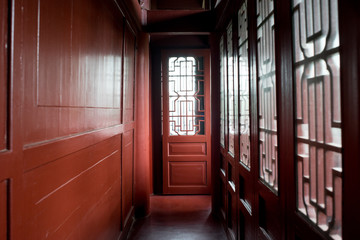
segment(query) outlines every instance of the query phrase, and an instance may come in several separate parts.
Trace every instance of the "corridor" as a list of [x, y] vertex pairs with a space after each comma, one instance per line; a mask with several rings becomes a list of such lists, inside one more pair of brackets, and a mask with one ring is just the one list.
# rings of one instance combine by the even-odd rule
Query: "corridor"
[[211, 214], [211, 196], [203, 196], [199, 195], [195, 196], [181, 196], [177, 195], [173, 196], [155, 196], [150, 197], [150, 207], [151, 213], [148, 217], [137, 220], [129, 234], [128, 240], [225, 240], [226, 236], [220, 221], [214, 218]]
[[360, 167], [360, 23], [360, 1], [356, 0], [0, 0], [0, 240], [298, 240], [354, 240], [359, 235]]

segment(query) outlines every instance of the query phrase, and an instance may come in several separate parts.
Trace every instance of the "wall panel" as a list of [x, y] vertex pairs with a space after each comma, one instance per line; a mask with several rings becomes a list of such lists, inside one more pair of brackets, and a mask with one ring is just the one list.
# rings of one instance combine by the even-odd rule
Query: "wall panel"
[[7, 85], [8, 75], [8, 1], [0, 1], [0, 21], [1, 19], [0, 28], [0, 84], [0, 152], [6, 148], [7, 140], [7, 97], [8, 93], [7, 89], [8, 83]]
[[[134, 126], [135, 48], [135, 35], [128, 25], [124, 35], [125, 18], [113, 0], [66, 0], [55, 3], [43, 0], [21, 1], [23, 25], [18, 31], [23, 43], [21, 55], [24, 63], [23, 109], [22, 113], [23, 125], [21, 144], [22, 150], [20, 159], [23, 164], [21, 183], [24, 192], [22, 202], [24, 207], [22, 235], [29, 239], [117, 239], [126, 235], [127, 219], [133, 219]], [[126, 125], [122, 124], [122, 114], [126, 117]]]
[[122, 175], [122, 214], [123, 228], [127, 224], [133, 210], [133, 188], [134, 174], [133, 170], [134, 166], [134, 130], [128, 130], [123, 135], [123, 140]]
[[[118, 135], [64, 157], [25, 173], [24, 180], [25, 208], [27, 209], [26, 220], [27, 224], [26, 232], [30, 239], [44, 239], [49, 237], [56, 239], [64, 239], [71, 236], [72, 239], [90, 239], [95, 238], [112, 227], [113, 231], [109, 234], [114, 236], [119, 234], [120, 228], [116, 229], [111, 225], [120, 226], [120, 163], [121, 151], [120, 153], [121, 140], [120, 135]], [[102, 226], [94, 225], [95, 221], [101, 220], [108, 221], [111, 219], [109, 226]], [[105, 202], [111, 205], [104, 205]]]
[[25, 130], [25, 143], [30, 144], [91, 130], [120, 124], [121, 74], [123, 24], [121, 15], [110, 9], [110, 2], [90, 1], [79, 1], [67, 0], [55, 3], [44, 1], [26, 1], [25, 6], [25, 13], [27, 34], [25, 35], [27, 64], [25, 87], [28, 91], [25, 95]]
[[0, 182], [0, 239], [8, 239], [9, 234], [8, 230], [9, 224], [8, 218], [9, 206], [9, 194], [8, 196], [9, 190], [9, 180], [4, 180]]
[[123, 99], [124, 103], [123, 108], [124, 109], [123, 116], [123, 122], [128, 123], [134, 120], [134, 99], [135, 87], [134, 83], [135, 77], [135, 70], [134, 66], [135, 60], [135, 37], [131, 29], [126, 24], [124, 39], [124, 70], [123, 74], [124, 84], [123, 92], [124, 96]]

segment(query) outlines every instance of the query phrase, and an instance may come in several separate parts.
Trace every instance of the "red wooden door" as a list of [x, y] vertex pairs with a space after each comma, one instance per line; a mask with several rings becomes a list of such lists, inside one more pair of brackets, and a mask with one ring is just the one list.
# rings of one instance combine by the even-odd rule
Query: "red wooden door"
[[284, 231], [281, 222], [281, 214], [280, 197], [283, 193], [283, 189], [279, 181], [278, 133], [277, 90], [279, 76], [277, 76], [277, 64], [275, 54], [275, 45], [276, 37], [273, 29], [277, 29], [277, 22], [275, 22], [274, 7], [274, 1], [265, 0], [267, 1], [257, 1], [256, 5], [257, 19], [256, 29], [257, 45], [257, 99], [258, 103], [257, 124], [257, 128], [258, 134], [255, 165], [255, 188], [257, 189], [255, 197], [255, 206], [257, 207], [258, 219], [256, 226], [258, 227], [257, 236], [258, 239], [281, 239], [281, 236]]
[[163, 100], [163, 193], [168, 194], [209, 194], [211, 185], [210, 178], [211, 167], [210, 114], [210, 81], [209, 66], [210, 54], [208, 50], [170, 50], [162, 53]]
[[0, 50], [0, 116], [0, 187], [0, 239], [8, 239], [10, 233], [8, 232], [10, 224], [8, 216], [9, 212], [9, 191], [12, 168], [13, 157], [11, 153], [8, 148], [8, 129], [9, 131], [7, 121], [8, 121], [7, 100], [8, 87], [7, 83], [8, 71], [8, 52], [6, 47], [5, 47], [8, 43], [8, 15], [7, 17], [8, 11], [7, 1], [1, 1], [1, 19], [0, 28], [1, 32], [0, 41], [1, 45]]
[[[296, 239], [343, 239], [343, 209], [347, 204], [343, 200], [343, 175], [349, 177], [343, 170], [343, 146], [342, 131], [347, 124], [343, 124], [342, 112], [347, 110], [341, 102], [343, 97], [341, 93], [342, 84], [345, 84], [340, 73], [340, 51], [338, 11], [337, 0], [327, 1], [322, 1], [310, 3], [306, 1], [292, 1], [292, 6], [293, 65], [293, 75], [295, 126], [296, 131], [294, 136], [296, 157], [294, 162], [295, 168], [295, 179], [292, 190], [297, 198], [293, 201], [292, 212], [295, 225], [295, 233], [289, 236]], [[357, 119], [355, 114], [353, 119]]]
[[20, 228], [23, 215], [21, 198], [22, 194], [22, 158], [21, 133], [20, 124], [20, 113], [21, 106], [20, 101], [22, 91], [18, 90], [21, 82], [19, 75], [20, 64], [14, 56], [16, 52], [13, 46], [19, 43], [18, 34], [12, 30], [18, 25], [11, 19], [18, 13], [14, 10], [18, 7], [18, 2], [8, 1], [0, 1], [0, 239], [23, 239], [21, 231], [15, 231]]
[[[359, 161], [353, 161], [358, 158], [359, 134], [359, 101], [358, 60], [359, 30], [348, 22], [359, 22], [358, 5], [344, 1], [332, 0], [326, 1], [288, 0], [263, 0], [249, 1], [243, 0], [219, 12], [221, 16], [230, 15], [229, 22], [224, 21], [219, 23], [219, 36], [213, 37], [219, 41], [220, 69], [220, 156], [218, 165], [220, 178], [219, 189], [214, 188], [214, 202], [218, 202], [220, 208], [219, 214], [225, 225], [229, 239], [289, 239], [293, 240], [312, 239], [352, 239], [358, 235], [358, 205], [359, 193], [354, 190], [358, 184]], [[237, 9], [237, 16], [232, 16], [233, 9]], [[214, 57], [213, 67], [218, 64]], [[214, 151], [216, 142], [212, 142]], [[233, 85], [239, 89], [232, 90]]]

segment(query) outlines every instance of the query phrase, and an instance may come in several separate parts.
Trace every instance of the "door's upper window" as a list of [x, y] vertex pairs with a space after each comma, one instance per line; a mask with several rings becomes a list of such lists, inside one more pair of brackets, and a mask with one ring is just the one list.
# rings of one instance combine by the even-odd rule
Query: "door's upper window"
[[204, 92], [205, 88], [204, 75], [203, 57], [183, 56], [185, 57], [170, 57], [168, 60], [168, 64], [169, 108], [169, 131], [170, 135], [205, 135], [205, 97]]
[[296, 100], [296, 146], [297, 156], [296, 160], [297, 172], [297, 209], [303, 216], [311, 221], [328, 236], [334, 239], [342, 239], [342, 144], [340, 90], [340, 63], [338, 17], [337, 0], [321, 1], [293, 0], [293, 24], [294, 72]]

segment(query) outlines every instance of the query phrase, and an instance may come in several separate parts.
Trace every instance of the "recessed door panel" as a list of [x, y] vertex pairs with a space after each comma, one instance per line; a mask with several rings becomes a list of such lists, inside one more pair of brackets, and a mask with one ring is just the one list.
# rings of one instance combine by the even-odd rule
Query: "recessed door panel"
[[6, 148], [7, 142], [7, 89], [8, 69], [8, 39], [7, 35], [8, 27], [8, 7], [7, 5], [8, 1], [1, 1], [0, 6], [1, 17], [0, 32], [1, 33], [0, 40], [0, 152]]
[[163, 192], [166, 194], [206, 194], [210, 193], [210, 113], [210, 87], [209, 60], [210, 56], [208, 50], [169, 50], [162, 53], [163, 99]]
[[[13, 176], [14, 164], [15, 159], [12, 151], [7, 151], [12, 147], [9, 141], [8, 135], [10, 128], [8, 122], [10, 119], [8, 106], [9, 106], [8, 100], [10, 99], [9, 95], [10, 91], [9, 86], [10, 86], [9, 75], [9, 47], [9, 43], [8, 34], [10, 22], [9, 23], [11, 9], [9, 5], [10, 1], [0, 1], [0, 78], [0, 239], [10, 239], [11, 222], [10, 209], [10, 191], [11, 190], [10, 180]], [[12, 191], [13, 196], [17, 196], [16, 191]]]
[[201, 186], [206, 185], [207, 178], [206, 167], [206, 162], [172, 162], [170, 163], [169, 164], [169, 177], [170, 175], [169, 184], [171, 186], [184, 186], [182, 187], [198, 185]]
[[8, 239], [8, 228], [9, 224], [8, 219], [8, 215], [9, 211], [8, 206], [9, 206], [8, 199], [9, 199], [8, 192], [9, 194], [8, 187], [8, 180], [5, 180], [0, 182], [0, 239]]
[[170, 143], [169, 146], [169, 155], [206, 155], [206, 143]]

